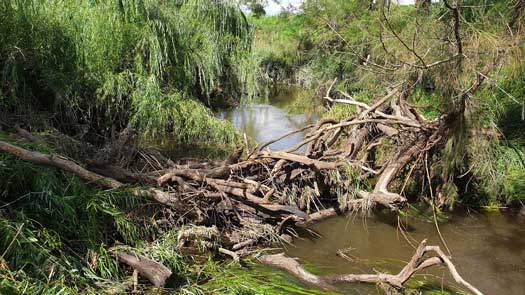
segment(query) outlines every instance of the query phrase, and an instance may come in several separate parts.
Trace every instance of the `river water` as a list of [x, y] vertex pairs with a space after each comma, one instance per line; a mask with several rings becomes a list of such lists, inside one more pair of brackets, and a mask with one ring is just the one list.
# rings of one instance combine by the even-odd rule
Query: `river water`
[[[413, 255], [414, 249], [422, 239], [428, 239], [428, 244], [440, 246], [446, 252], [448, 247], [453, 261], [464, 278], [486, 294], [525, 295], [525, 215], [496, 212], [490, 213], [455, 213], [448, 216], [448, 221], [439, 223], [439, 229], [446, 243], [446, 248], [438, 235], [432, 215], [400, 220], [393, 214], [377, 212], [369, 216], [343, 216], [330, 219], [315, 225], [312, 229], [317, 234], [297, 239], [292, 246], [285, 247], [289, 256], [296, 257], [313, 272], [320, 274], [361, 273], [373, 273], [377, 271], [386, 271], [390, 273], [397, 273]], [[291, 114], [287, 112], [306, 97], [309, 93], [293, 88], [284, 88], [268, 99], [219, 113], [219, 117], [230, 120], [240, 130], [260, 143], [270, 140], [291, 131], [315, 122], [318, 117], [313, 111], [300, 114]], [[439, 290], [457, 291], [458, 287], [448, 275], [448, 270], [442, 267], [436, 267], [415, 277], [411, 284], [425, 284], [424, 289], [432, 290], [440, 294]], [[349, 294], [384, 294], [374, 286], [356, 284], [341, 286]], [[304, 134], [298, 134], [269, 146], [273, 150], [283, 149], [294, 145], [303, 139]], [[403, 236], [398, 226], [400, 221], [406, 229]], [[346, 255], [343, 259], [338, 253], [342, 252]]]
[[[218, 117], [222, 119], [226, 119], [232, 122], [234, 126], [249, 137], [257, 141], [257, 143], [263, 143], [279, 137], [289, 132], [299, 129], [316, 121], [318, 117], [314, 111], [315, 106], [307, 103], [311, 95], [310, 91], [294, 87], [280, 87], [273, 90], [273, 94], [269, 98], [258, 100], [250, 104], [242, 105], [236, 108], [219, 112]], [[303, 140], [305, 134], [303, 133], [297, 133], [270, 145], [269, 148], [273, 150], [281, 150], [292, 146]], [[295, 109], [299, 104], [302, 108], [300, 113], [294, 113]], [[302, 105], [307, 104], [306, 109]]]
[[[365, 218], [358, 216], [333, 218], [312, 227], [321, 236], [298, 239], [287, 250], [288, 255], [300, 258], [302, 262], [312, 267], [320, 273], [327, 274], [350, 273], [373, 273], [377, 271], [386, 271], [390, 273], [397, 273], [413, 255], [415, 246], [426, 237], [429, 245], [439, 245], [443, 251], [447, 252], [438, 235], [433, 219], [429, 218], [415, 218], [403, 222], [407, 228], [406, 239], [397, 227], [398, 223], [397, 217], [389, 214], [380, 216], [374, 215]], [[457, 213], [449, 217], [449, 221], [438, 224], [440, 231], [450, 251], [453, 262], [464, 279], [468, 281], [486, 294], [525, 295], [525, 217], [514, 214], [504, 214], [497, 212], [484, 214], [474, 213]], [[439, 267], [430, 270], [424, 275], [415, 276], [416, 279], [427, 282], [432, 289], [455, 289], [455, 285], [449, 276], [447, 269]], [[349, 294], [376, 294], [375, 287], [355, 285], [346, 288]], [[346, 259], [336, 255], [341, 249], [347, 255]], [[407, 240], [411, 241], [412, 247]]]

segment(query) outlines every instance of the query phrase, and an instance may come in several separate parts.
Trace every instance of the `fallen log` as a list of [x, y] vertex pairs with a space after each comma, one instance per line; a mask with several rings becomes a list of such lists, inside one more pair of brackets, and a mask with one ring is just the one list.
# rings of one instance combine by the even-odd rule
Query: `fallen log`
[[138, 271], [140, 275], [141, 275], [150, 281], [154, 286], [159, 287], [164, 287], [167, 281], [172, 274], [171, 270], [165, 266], [159, 263], [149, 259], [141, 255], [135, 254], [131, 254], [124, 252], [117, 251], [113, 251], [119, 261], [129, 266]]
[[329, 209], [324, 209], [319, 211], [315, 213], [309, 214], [305, 221], [299, 221], [295, 223], [296, 226], [303, 227], [307, 227], [311, 225], [326, 219], [337, 216], [338, 215], [338, 211], [334, 208], [327, 208]]
[[281, 159], [284, 160], [296, 162], [304, 165], [314, 167], [319, 170], [334, 170], [338, 168], [343, 163], [331, 162], [326, 162], [313, 159], [309, 158], [305, 156], [294, 154], [286, 152], [264, 152], [260, 154], [260, 157], [265, 158]]
[[124, 183], [135, 184], [141, 183], [146, 184], [155, 184], [155, 178], [145, 175], [132, 173], [125, 169], [115, 165], [104, 165], [98, 166], [92, 165], [88, 165], [88, 170], [98, 174], [106, 177], [111, 178]]
[[74, 162], [64, 157], [51, 154], [45, 154], [38, 152], [27, 150], [3, 141], [0, 141], [0, 151], [7, 153], [29, 162], [36, 164], [54, 167], [70, 172], [91, 183], [96, 184], [108, 189], [114, 189], [122, 186], [124, 184], [111, 178], [105, 177], [87, 170]]
[[[114, 179], [97, 174], [86, 169], [71, 160], [61, 156], [50, 154], [44, 154], [39, 152], [27, 150], [3, 141], [0, 141], [0, 151], [7, 153], [29, 162], [36, 164], [57, 168], [71, 173], [90, 183], [100, 186], [107, 189], [116, 189], [125, 186], [125, 184]], [[131, 193], [138, 196], [145, 196], [150, 197], [162, 204], [177, 207], [181, 207], [180, 200], [173, 195], [155, 188], [142, 188], [139, 187], [131, 189]]]
[[240, 259], [239, 255], [235, 252], [228, 250], [224, 248], [219, 248], [219, 253], [221, 253], [230, 256], [233, 260], [233, 261], [238, 263], [240, 260]]
[[[285, 256], [284, 253], [269, 255], [264, 255], [259, 257], [259, 261], [264, 264], [284, 270], [288, 272], [304, 282], [324, 290], [331, 291], [338, 290], [333, 284], [340, 283], [364, 283], [377, 284], [382, 283], [387, 284], [397, 289], [403, 288], [403, 284], [407, 281], [417, 272], [432, 266], [441, 265], [445, 265], [456, 282], [464, 287], [470, 292], [476, 295], [483, 295], [483, 293], [461, 277], [456, 268], [448, 256], [446, 256], [439, 246], [426, 246], [427, 241], [423, 240], [415, 252], [408, 264], [396, 275], [382, 273], [372, 274], [347, 274], [320, 276], [315, 275], [309, 272], [295, 259]], [[433, 252], [437, 255], [425, 259], [425, 255], [429, 252]]]
[[329, 282], [322, 277], [313, 274], [304, 269], [302, 265], [293, 258], [288, 257], [283, 253], [278, 254], [270, 255], [264, 255], [258, 258], [260, 262], [266, 265], [278, 268], [284, 270], [288, 272], [305, 283], [312, 285], [323, 290], [330, 291], [337, 291], [338, 289]]
[[39, 139], [31, 133], [28, 131], [22, 128], [17, 124], [15, 124], [14, 128], [19, 136], [29, 141], [30, 142], [34, 142], [32, 143], [38, 142]]

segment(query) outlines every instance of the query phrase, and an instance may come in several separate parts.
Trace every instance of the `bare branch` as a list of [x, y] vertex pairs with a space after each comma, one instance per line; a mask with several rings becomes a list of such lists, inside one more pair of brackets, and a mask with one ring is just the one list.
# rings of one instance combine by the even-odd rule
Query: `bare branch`
[[[398, 274], [394, 275], [382, 273], [372, 274], [348, 274], [319, 276], [315, 275], [304, 269], [302, 265], [295, 259], [285, 256], [284, 253], [272, 255], [266, 255], [259, 257], [259, 261], [267, 265], [279, 268], [285, 270], [304, 282], [315, 286], [324, 290], [333, 291], [337, 291], [337, 288], [332, 284], [339, 283], [366, 283], [373, 284], [384, 283], [396, 288], [403, 288], [403, 284], [407, 281], [417, 272], [429, 267], [444, 264], [449, 270], [455, 281], [463, 286], [475, 295], [483, 295], [483, 293], [461, 277], [456, 268], [448, 256], [446, 256], [438, 246], [426, 246], [426, 240], [423, 240], [408, 263]], [[438, 255], [424, 259], [426, 253], [433, 251]]]

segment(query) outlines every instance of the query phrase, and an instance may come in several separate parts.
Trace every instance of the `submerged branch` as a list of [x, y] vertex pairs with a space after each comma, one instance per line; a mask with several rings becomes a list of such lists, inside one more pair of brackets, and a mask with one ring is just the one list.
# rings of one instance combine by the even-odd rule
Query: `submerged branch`
[[[404, 283], [407, 281], [417, 272], [430, 267], [440, 265], [445, 265], [457, 283], [461, 285], [474, 294], [479, 295], [484, 294], [461, 277], [455, 266], [447, 256], [442, 251], [438, 246], [426, 246], [426, 240], [423, 240], [417, 249], [409, 262], [399, 273], [395, 275], [383, 273], [371, 274], [347, 274], [320, 276], [315, 275], [307, 271], [296, 259], [285, 256], [284, 253], [271, 255], [264, 255], [259, 257], [259, 261], [264, 264], [284, 270], [288, 272], [307, 284], [313, 285], [321, 289], [331, 291], [338, 291], [334, 284], [339, 283], [365, 283], [374, 284], [385, 283], [397, 289], [403, 288]], [[436, 256], [425, 258], [425, 254], [429, 252], [435, 252]]]

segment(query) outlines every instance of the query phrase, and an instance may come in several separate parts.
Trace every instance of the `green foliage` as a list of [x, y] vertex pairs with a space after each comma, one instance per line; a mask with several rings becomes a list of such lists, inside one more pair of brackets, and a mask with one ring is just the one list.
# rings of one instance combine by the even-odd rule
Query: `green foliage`
[[491, 205], [498, 202], [506, 204], [516, 202], [521, 202], [525, 197], [525, 188], [523, 178], [525, 167], [525, 135], [523, 131], [525, 126], [522, 115], [524, 102], [523, 89], [525, 85], [525, 73], [522, 60], [523, 48], [517, 48], [509, 53], [504, 66], [496, 77], [488, 77], [488, 87], [479, 92], [477, 96], [472, 99], [469, 117], [469, 123], [474, 134], [467, 143], [471, 170], [475, 179], [473, 186], [480, 194], [485, 196], [485, 205]]
[[[0, 293], [8, 295], [15, 294], [122, 294], [132, 289], [131, 273], [108, 252], [110, 247], [144, 255], [169, 267], [175, 273], [165, 292], [179, 294], [326, 294], [301, 287], [283, 274], [263, 269], [251, 264], [245, 267], [218, 261], [212, 257], [204, 256], [205, 262], [198, 263], [180, 253], [178, 247], [178, 229], [169, 230], [161, 234], [149, 220], [142, 221], [141, 212], [147, 217], [152, 204], [147, 200], [128, 194], [126, 189], [107, 191], [100, 191], [86, 185], [79, 179], [57, 169], [33, 165], [6, 154], [0, 154], [0, 176], [4, 181], [0, 182]], [[28, 149], [44, 152], [53, 152], [52, 148], [43, 145], [19, 142], [15, 143]], [[160, 290], [148, 289], [148, 284], [140, 283], [139, 289], [149, 294], [164, 293]], [[10, 139], [0, 133], [0, 140]]]
[[260, 67], [258, 76], [260, 80], [266, 80], [282, 82], [292, 78], [292, 75], [295, 70], [296, 65], [301, 63], [301, 59], [297, 50], [298, 42], [297, 40], [299, 36], [297, 34], [301, 27], [303, 22], [301, 16], [290, 16], [284, 15], [280, 16], [268, 16], [259, 18], [251, 17], [250, 21], [256, 32], [254, 42], [253, 60]]
[[218, 104], [232, 94], [237, 101], [248, 90], [243, 88], [252, 73], [245, 60], [250, 58], [251, 30], [244, 16], [234, 3], [226, 2], [215, 4], [200, 0], [165, 1], [151, 0], [107, 0], [103, 1], [37, 0], [6, 0], [0, 7], [0, 68], [3, 74], [0, 78], [0, 102], [3, 116], [26, 116], [31, 113], [48, 112], [55, 114], [49, 122], [70, 132], [93, 131], [106, 136], [113, 125], [124, 126], [130, 121], [134, 122], [145, 135], [165, 134], [167, 130], [184, 142], [212, 140], [217, 142], [232, 141], [233, 126], [217, 122], [198, 100], [208, 105]]
[[[523, 198], [523, 184], [517, 179], [523, 175], [522, 156], [525, 150], [523, 111], [525, 79], [523, 63], [523, 40], [513, 37], [509, 38], [507, 24], [518, 12], [513, 10], [514, 2], [505, 0], [459, 1], [462, 6], [460, 28], [464, 55], [461, 60], [449, 58], [457, 50], [448, 43], [439, 40], [454, 39], [453, 16], [443, 3], [433, 3], [424, 12], [411, 5], [391, 5], [387, 7], [367, 1], [329, 0], [307, 0], [302, 7], [303, 13], [254, 20], [261, 52], [270, 51], [267, 55], [276, 67], [287, 73], [293, 82], [311, 87], [328, 87], [337, 78], [332, 94], [337, 96], [337, 90], [345, 91], [358, 100], [369, 102], [371, 98], [383, 96], [386, 88], [400, 81], [416, 85], [408, 100], [426, 119], [435, 120], [459, 105], [465, 104], [465, 113], [450, 128], [449, 137], [444, 149], [433, 151], [436, 164], [432, 167], [440, 181], [433, 186], [440, 186], [442, 201], [451, 206], [457, 202], [474, 205], [516, 201]], [[502, 48], [508, 48], [500, 69], [489, 74], [481, 88], [472, 95], [465, 97], [462, 92], [469, 88], [486, 66], [494, 63], [494, 57], [501, 55]], [[335, 105], [323, 116], [340, 120], [355, 113], [355, 106]], [[440, 61], [451, 60], [426, 69], [422, 65], [421, 58], [427, 65]]]
[[[126, 189], [111, 191], [97, 191], [87, 186], [79, 179], [59, 170], [34, 165], [6, 154], [0, 154], [0, 175], [3, 180], [0, 185], [0, 253], [6, 264], [5, 268], [0, 267], [0, 294], [19, 294], [15, 291], [27, 289], [29, 294], [54, 294], [59, 291], [77, 295], [80, 290], [87, 287], [90, 280], [84, 273], [92, 273], [91, 279], [103, 281], [118, 276], [119, 271], [114, 259], [105, 252], [104, 248], [118, 240], [133, 245], [146, 236], [150, 235], [151, 229], [140, 225], [128, 215], [146, 202], [140, 198], [129, 194]], [[24, 144], [25, 148], [47, 151], [50, 149], [41, 146]]]

